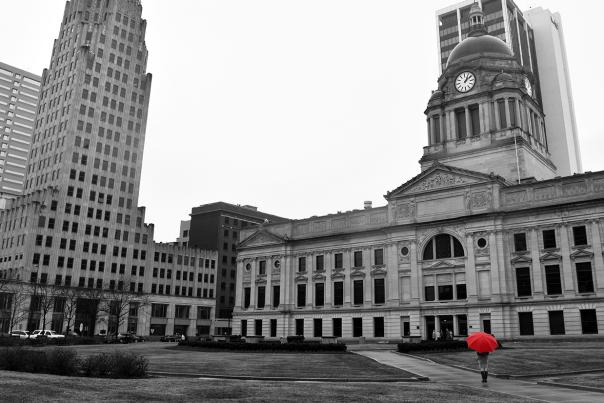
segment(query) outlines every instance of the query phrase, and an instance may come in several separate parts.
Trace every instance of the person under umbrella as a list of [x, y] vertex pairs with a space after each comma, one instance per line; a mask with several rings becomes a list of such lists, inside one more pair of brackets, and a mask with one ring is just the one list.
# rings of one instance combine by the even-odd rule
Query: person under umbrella
[[469, 348], [475, 350], [477, 353], [477, 358], [482, 378], [483, 383], [487, 383], [488, 373], [488, 361], [489, 353], [494, 351], [498, 346], [498, 341], [490, 334], [482, 332], [476, 332], [465, 338]]

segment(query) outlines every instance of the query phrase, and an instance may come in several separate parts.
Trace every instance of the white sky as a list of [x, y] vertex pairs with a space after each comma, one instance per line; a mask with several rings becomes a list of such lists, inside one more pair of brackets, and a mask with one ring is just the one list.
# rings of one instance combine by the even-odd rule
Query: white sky
[[[420, 172], [418, 162], [427, 138], [424, 110], [438, 75], [435, 20], [435, 11], [456, 2], [451, 0], [410, 1], [394, 0], [143, 0], [143, 17], [148, 20], [147, 45], [150, 53], [148, 69], [153, 79], [139, 204], [147, 207], [147, 222], [155, 223], [156, 241], [173, 241], [178, 235], [179, 220], [187, 218], [193, 206], [216, 201], [256, 205], [262, 211], [290, 218], [300, 218], [362, 208], [364, 200], [373, 200], [374, 206], [386, 204], [382, 196]], [[604, 134], [600, 95], [604, 90], [601, 72], [604, 61], [604, 36], [601, 32], [604, 0], [516, 0], [522, 10], [537, 5], [562, 14], [584, 170], [603, 171]], [[39, 74], [49, 64], [53, 40], [58, 36], [65, 0], [0, 0], [0, 61]]]

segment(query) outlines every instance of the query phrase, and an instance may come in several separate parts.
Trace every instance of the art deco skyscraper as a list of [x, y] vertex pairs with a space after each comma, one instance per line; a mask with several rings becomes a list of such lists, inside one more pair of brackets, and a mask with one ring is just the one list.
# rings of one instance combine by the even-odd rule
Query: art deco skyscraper
[[[30, 282], [97, 290], [129, 290], [138, 294], [152, 295], [152, 306], [145, 317], [129, 314], [128, 331], [158, 335], [175, 332], [191, 335], [210, 332], [210, 310], [214, 305], [216, 253], [153, 243], [153, 225], [144, 224], [145, 208], [137, 207], [151, 79], [146, 71], [147, 55], [145, 40], [146, 21], [141, 18], [142, 6], [140, 0], [72, 0], [67, 2], [58, 38], [54, 42], [50, 67], [43, 72], [41, 90], [23, 196], [8, 202], [6, 210], [0, 210], [0, 278], [16, 278]], [[77, 320], [88, 334], [94, 333], [97, 323], [96, 305], [99, 299], [80, 298], [77, 305]], [[35, 329], [41, 323], [33, 301], [26, 327]], [[53, 327], [58, 331], [63, 330], [60, 304], [53, 314]]]

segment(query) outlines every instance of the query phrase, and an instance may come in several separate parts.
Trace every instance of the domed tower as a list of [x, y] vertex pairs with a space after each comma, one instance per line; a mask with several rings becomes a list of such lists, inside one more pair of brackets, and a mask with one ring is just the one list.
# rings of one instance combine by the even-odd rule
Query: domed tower
[[420, 161], [422, 172], [436, 162], [485, 173], [493, 172], [513, 182], [518, 182], [532, 178], [539, 180], [553, 178], [556, 174], [556, 166], [550, 161], [542, 109], [533, 90], [533, 75], [516, 61], [511, 50], [505, 42], [488, 34], [484, 21], [484, 14], [476, 2], [469, 12], [469, 31], [466, 39], [456, 46], [450, 54], [443, 73], [438, 80], [438, 89], [433, 92], [425, 111], [428, 125], [428, 144]]

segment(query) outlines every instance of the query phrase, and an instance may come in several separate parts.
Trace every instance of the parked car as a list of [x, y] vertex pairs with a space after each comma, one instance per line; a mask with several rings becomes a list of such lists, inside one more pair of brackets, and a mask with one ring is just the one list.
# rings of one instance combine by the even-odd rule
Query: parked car
[[29, 331], [19, 330], [14, 330], [10, 332], [10, 336], [13, 337], [18, 337], [21, 339], [27, 339], [30, 337], [30, 333]]
[[39, 337], [40, 336], [46, 337], [50, 339], [63, 339], [66, 337], [62, 334], [59, 334], [52, 330], [35, 330], [30, 336], [31, 339], [35, 339]]
[[173, 334], [175, 335], [165, 335], [160, 338], [160, 341], [163, 342], [176, 342], [181, 340], [182, 339], [182, 335], [178, 334]]

